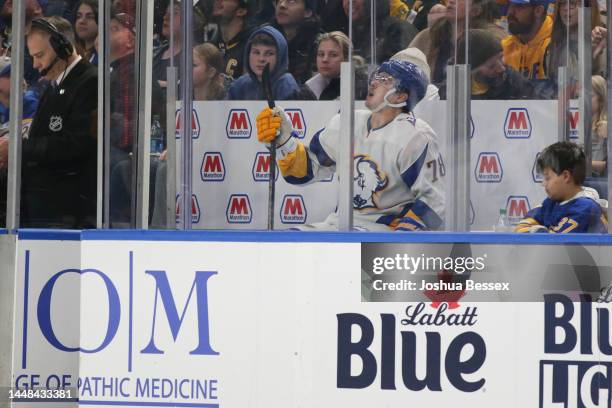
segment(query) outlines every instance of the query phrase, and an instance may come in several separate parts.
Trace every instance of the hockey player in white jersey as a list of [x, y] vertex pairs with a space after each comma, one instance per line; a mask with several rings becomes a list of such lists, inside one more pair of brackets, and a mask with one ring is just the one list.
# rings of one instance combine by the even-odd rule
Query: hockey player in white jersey
[[[428, 124], [414, 116], [410, 110], [424, 97], [428, 83], [425, 75], [416, 65], [406, 61], [391, 60], [383, 63], [371, 77], [365, 104], [368, 109], [355, 111], [354, 164], [354, 224], [356, 228], [373, 231], [389, 230], [417, 231], [442, 229], [444, 224], [445, 166], [437, 144], [435, 134]], [[264, 109], [257, 117], [258, 138], [261, 143], [276, 143], [279, 167], [286, 181], [292, 184], [304, 184], [326, 178], [335, 171], [340, 139], [340, 115], [334, 116], [326, 127], [315, 134], [307, 148], [297, 139], [289, 118], [280, 107]], [[322, 223], [313, 224], [303, 229], [337, 230], [337, 214], [333, 213]]]

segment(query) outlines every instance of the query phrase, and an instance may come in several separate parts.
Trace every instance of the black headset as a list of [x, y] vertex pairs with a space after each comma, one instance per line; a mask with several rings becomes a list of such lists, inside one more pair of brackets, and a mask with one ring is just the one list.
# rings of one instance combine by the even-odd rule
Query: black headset
[[58, 58], [62, 60], [67, 60], [73, 54], [74, 48], [70, 41], [58, 30], [56, 26], [44, 19], [39, 18], [32, 21], [32, 26], [41, 29], [51, 35], [49, 41], [52, 48], [56, 53]]

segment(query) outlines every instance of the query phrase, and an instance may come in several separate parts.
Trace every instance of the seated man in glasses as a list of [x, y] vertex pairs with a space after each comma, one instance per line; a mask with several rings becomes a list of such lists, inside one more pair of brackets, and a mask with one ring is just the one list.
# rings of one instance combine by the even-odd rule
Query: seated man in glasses
[[[390, 231], [397, 230], [410, 231], [435, 230], [443, 227], [444, 213], [444, 192], [445, 168], [438, 147], [435, 134], [429, 125], [412, 114], [413, 107], [424, 97], [428, 83], [424, 72], [414, 64], [406, 61], [391, 60], [383, 63], [371, 78], [365, 104], [368, 109], [355, 111], [353, 195], [354, 225], [356, 229], [374, 231]], [[264, 143], [275, 143], [277, 149], [278, 165], [286, 181], [292, 184], [304, 184], [326, 178], [335, 171], [340, 147], [340, 115], [334, 116], [327, 127], [316, 133], [307, 148], [296, 138], [290, 120], [281, 108], [270, 109], [266, 107], [257, 118], [258, 139]], [[333, 213], [322, 223], [305, 226], [304, 229], [335, 230], [338, 225], [337, 213]]]

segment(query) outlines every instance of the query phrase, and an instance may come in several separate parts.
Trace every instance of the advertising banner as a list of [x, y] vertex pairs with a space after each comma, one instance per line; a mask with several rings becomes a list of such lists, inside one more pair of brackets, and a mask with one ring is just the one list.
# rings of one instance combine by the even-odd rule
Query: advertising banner
[[[406, 407], [436, 408], [441, 406], [575, 408], [612, 406], [612, 364], [611, 303], [587, 302], [573, 286], [553, 287], [557, 273], [597, 295], [609, 279], [612, 261], [605, 246], [537, 246], [477, 244], [459, 250], [451, 245], [396, 244], [119, 241], [20, 241], [14, 351], [14, 385], [20, 389], [70, 389], [70, 395], [58, 396], [59, 406], [229, 407]], [[387, 293], [374, 294], [372, 275], [383, 277], [425, 264], [434, 257], [451, 260], [450, 273], [465, 268], [476, 283], [514, 275], [509, 293], [497, 288], [479, 299], [478, 288], [447, 299], [444, 295], [457, 289], [424, 291], [410, 300]], [[521, 283], [535, 282], [551, 291], [527, 302], [502, 302], [505, 298], [520, 299]], [[511, 264], [502, 274], [500, 260], [523, 253], [528, 262]], [[18, 407], [38, 407], [49, 396], [39, 395], [14, 404]]]

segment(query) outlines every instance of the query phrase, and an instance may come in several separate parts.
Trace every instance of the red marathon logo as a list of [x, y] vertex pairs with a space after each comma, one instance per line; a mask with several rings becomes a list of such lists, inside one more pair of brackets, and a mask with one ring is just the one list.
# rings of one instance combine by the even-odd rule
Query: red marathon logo
[[[201, 129], [199, 119], [196, 111], [193, 108], [192, 113], [191, 127], [192, 133], [192, 138], [195, 139], [199, 138]], [[175, 137], [180, 140], [180, 135], [182, 127], [183, 122], [182, 117], [182, 110], [176, 110], [175, 119]]]
[[[271, 160], [269, 152], [258, 152], [255, 157], [252, 170], [253, 179], [258, 182], [269, 181], [270, 167], [270, 162]], [[275, 176], [277, 180], [278, 178], [279, 170], [277, 165]]]
[[206, 152], [203, 157], [200, 173], [202, 181], [207, 182], [220, 182], [224, 181], [225, 177], [225, 168], [223, 158], [221, 152]]
[[307, 211], [302, 195], [285, 195], [282, 204], [280, 214], [281, 222], [284, 224], [305, 224], [307, 217]]
[[244, 194], [234, 194], [236, 195], [231, 195], [228, 204], [226, 211], [226, 218], [228, 223], [235, 224], [247, 224], [251, 223], [252, 219], [252, 211], [248, 195]]
[[523, 139], [531, 137], [532, 127], [528, 111], [526, 108], [513, 108], [508, 110], [504, 124], [504, 129], [505, 137], [511, 139], [516, 139], [514, 138]]
[[229, 113], [226, 128], [227, 137], [231, 139], [247, 139], [251, 137], [251, 131], [252, 131], [250, 118], [247, 109], [232, 109]]
[[506, 209], [509, 220], [511, 224], [516, 224], [522, 219], [523, 219], [531, 208], [527, 196], [509, 196], [507, 200]]
[[494, 152], [483, 152], [479, 154], [476, 166], [474, 171], [476, 180], [479, 183], [498, 183], [502, 181], [503, 175], [503, 170], [498, 153]]
[[[200, 222], [201, 212], [197, 196], [193, 193], [191, 201], [191, 205], [192, 223], [196, 224]], [[177, 225], [180, 220], [182, 210], [181, 209], [181, 202], [180, 197], [181, 196], [177, 195], [175, 208], [176, 220]]]

